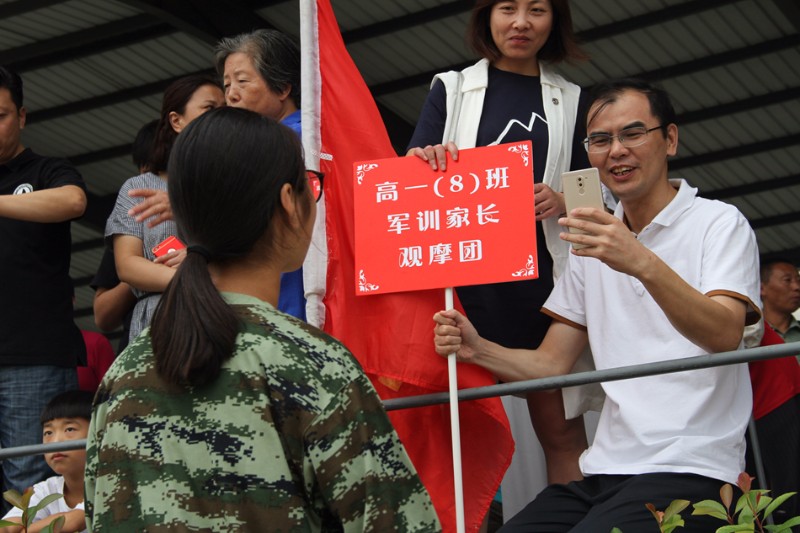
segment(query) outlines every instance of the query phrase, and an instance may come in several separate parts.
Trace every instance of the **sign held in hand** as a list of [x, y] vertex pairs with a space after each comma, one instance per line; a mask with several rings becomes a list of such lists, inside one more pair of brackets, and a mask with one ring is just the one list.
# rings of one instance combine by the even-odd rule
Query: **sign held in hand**
[[538, 277], [533, 186], [533, 164], [531, 143], [527, 141], [459, 151], [458, 161], [449, 161], [445, 172], [431, 170], [427, 163], [416, 157], [401, 157], [354, 163], [355, 281], [357, 294], [363, 295], [531, 279]]

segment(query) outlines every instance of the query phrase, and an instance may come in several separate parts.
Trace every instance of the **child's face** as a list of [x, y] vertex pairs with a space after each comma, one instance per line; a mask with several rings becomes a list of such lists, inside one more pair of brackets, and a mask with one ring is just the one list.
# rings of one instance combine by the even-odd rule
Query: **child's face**
[[[89, 420], [81, 418], [57, 418], [47, 422], [43, 426], [43, 443], [52, 443], [83, 439], [87, 437], [89, 424]], [[62, 476], [84, 471], [86, 458], [85, 450], [73, 450], [45, 454], [45, 460], [54, 472]]]

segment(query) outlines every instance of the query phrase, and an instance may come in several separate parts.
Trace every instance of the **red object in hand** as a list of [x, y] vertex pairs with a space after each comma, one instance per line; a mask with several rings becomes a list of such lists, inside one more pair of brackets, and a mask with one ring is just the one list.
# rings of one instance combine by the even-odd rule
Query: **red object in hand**
[[172, 251], [183, 249], [186, 247], [176, 236], [171, 236], [166, 239], [151, 249], [153, 253], [156, 257], [160, 257]]

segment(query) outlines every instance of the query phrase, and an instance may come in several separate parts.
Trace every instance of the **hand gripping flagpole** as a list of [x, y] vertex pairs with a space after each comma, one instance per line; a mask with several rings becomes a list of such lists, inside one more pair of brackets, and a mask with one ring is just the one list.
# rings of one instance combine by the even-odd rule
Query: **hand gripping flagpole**
[[[457, 533], [465, 533], [465, 517], [462, 476], [462, 467], [460, 437], [460, 424], [458, 398], [457, 363], [456, 353], [448, 354], [449, 401], [450, 407], [451, 432], [454, 478]], [[453, 287], [446, 287], [445, 292], [445, 306], [448, 311], [454, 308]]]

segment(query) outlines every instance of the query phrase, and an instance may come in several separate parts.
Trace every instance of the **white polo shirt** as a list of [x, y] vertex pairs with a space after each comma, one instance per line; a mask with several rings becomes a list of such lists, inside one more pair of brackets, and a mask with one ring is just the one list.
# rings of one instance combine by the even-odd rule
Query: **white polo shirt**
[[[744, 434], [752, 409], [751, 388], [746, 364], [603, 383], [607, 395], [593, 445], [580, 457], [583, 474], [635, 474], [661, 472], [693, 473], [733, 483], [744, 468]], [[709, 353], [680, 335], [638, 279], [615, 271], [598, 260], [570, 255], [567, 269], [544, 306], [543, 312], [587, 328], [597, 370], [693, 356]], [[760, 314], [758, 252], [754, 233], [741, 213], [732, 205], [696, 197], [697, 190], [682, 180], [670, 180], [679, 193], [638, 236], [639, 241], [654, 252], [691, 286], [707, 295], [726, 294], [746, 301], [750, 320]], [[624, 208], [620, 203], [614, 215], [622, 220]]]

